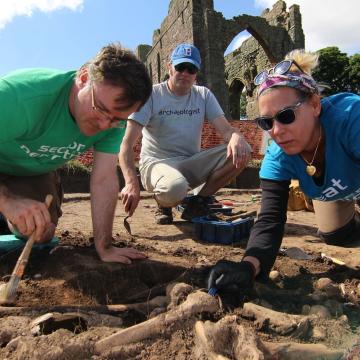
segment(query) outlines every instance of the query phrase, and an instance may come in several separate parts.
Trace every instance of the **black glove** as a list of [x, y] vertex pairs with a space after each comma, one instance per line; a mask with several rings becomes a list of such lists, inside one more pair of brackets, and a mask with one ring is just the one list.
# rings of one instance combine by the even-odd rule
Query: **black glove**
[[208, 290], [215, 289], [220, 291], [233, 292], [238, 292], [242, 289], [252, 288], [254, 281], [256, 272], [255, 268], [253, 264], [247, 261], [235, 262], [227, 260], [219, 260], [216, 264], [210, 273], [208, 280]]

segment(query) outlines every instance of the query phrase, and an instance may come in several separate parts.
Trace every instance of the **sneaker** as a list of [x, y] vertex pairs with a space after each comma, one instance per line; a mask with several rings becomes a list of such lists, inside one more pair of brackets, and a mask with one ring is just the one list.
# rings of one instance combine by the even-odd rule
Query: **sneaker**
[[173, 221], [172, 208], [170, 207], [161, 207], [159, 206], [156, 211], [155, 214], [155, 222], [158, 224], [164, 225], [167, 224], [171, 224]]
[[181, 218], [184, 220], [190, 221], [195, 217], [197, 217], [206, 216], [210, 214], [210, 208], [207, 203], [207, 197], [204, 197], [196, 195], [189, 198], [183, 212], [182, 213]]

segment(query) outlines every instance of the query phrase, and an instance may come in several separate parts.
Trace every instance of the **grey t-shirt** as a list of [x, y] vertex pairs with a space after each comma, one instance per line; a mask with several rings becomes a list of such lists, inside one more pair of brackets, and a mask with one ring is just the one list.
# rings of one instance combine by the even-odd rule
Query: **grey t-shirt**
[[140, 111], [132, 114], [129, 118], [144, 126], [143, 130], [142, 147], [140, 157], [140, 167], [147, 166], [154, 162], [161, 160], [177, 157], [189, 157], [200, 151], [202, 127], [205, 119], [210, 122], [224, 114], [224, 113], [212, 92], [206, 87], [193, 85], [189, 94], [182, 96], [176, 96], [168, 88], [167, 81], [159, 84], [153, 85], [152, 95]]

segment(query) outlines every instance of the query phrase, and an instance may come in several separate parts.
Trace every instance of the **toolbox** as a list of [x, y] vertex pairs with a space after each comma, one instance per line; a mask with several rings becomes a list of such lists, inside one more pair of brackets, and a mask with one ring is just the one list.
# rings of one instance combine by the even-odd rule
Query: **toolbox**
[[238, 242], [245, 238], [248, 238], [252, 227], [254, 224], [254, 217], [240, 218], [232, 222], [222, 221], [213, 220], [206, 216], [192, 219], [195, 229], [196, 236], [202, 241], [213, 243], [226, 244], [230, 244], [234, 242]]

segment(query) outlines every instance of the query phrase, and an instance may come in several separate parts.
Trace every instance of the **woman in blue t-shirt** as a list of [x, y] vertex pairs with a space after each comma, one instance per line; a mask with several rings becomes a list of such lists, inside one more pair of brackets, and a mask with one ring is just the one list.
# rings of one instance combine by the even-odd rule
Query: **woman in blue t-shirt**
[[208, 286], [222, 290], [237, 287], [243, 288], [251, 286], [258, 273], [267, 276], [275, 261], [283, 236], [286, 217], [290, 179], [298, 179], [305, 194], [312, 198], [319, 231], [319, 237], [329, 245], [348, 246], [358, 239], [360, 234], [360, 224], [354, 203], [360, 196], [360, 96], [349, 93], [341, 93], [321, 99], [318, 84], [310, 74], [317, 64], [317, 56], [300, 50], [295, 50], [287, 55], [285, 59], [270, 69], [260, 72], [253, 81], [257, 87], [257, 97], [260, 116], [256, 120], [259, 127], [268, 132], [273, 140], [264, 158], [260, 172], [262, 195], [261, 210], [257, 221], [252, 230], [244, 258], [240, 263], [224, 260], [219, 261], [210, 273]]

